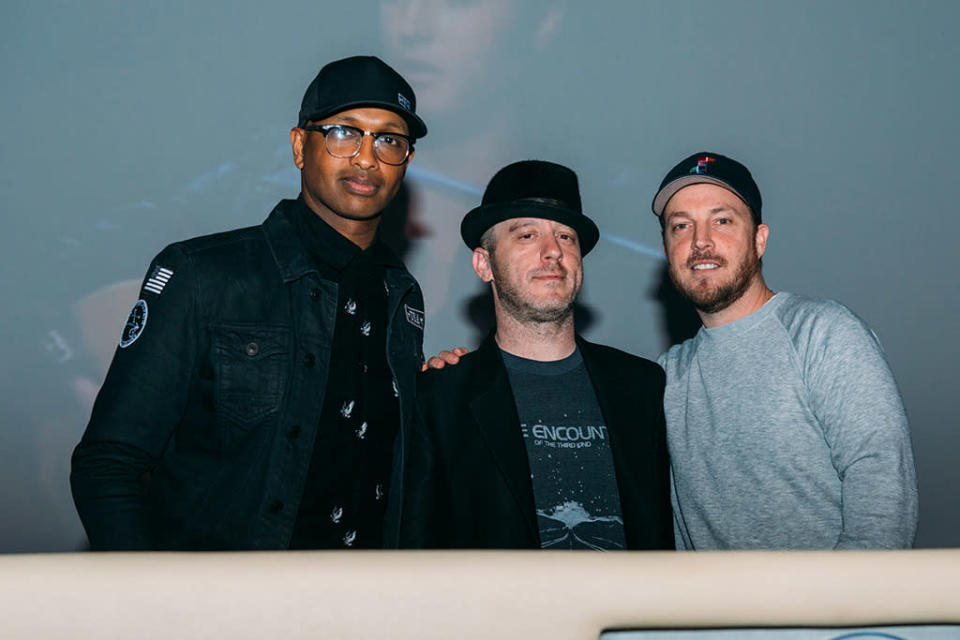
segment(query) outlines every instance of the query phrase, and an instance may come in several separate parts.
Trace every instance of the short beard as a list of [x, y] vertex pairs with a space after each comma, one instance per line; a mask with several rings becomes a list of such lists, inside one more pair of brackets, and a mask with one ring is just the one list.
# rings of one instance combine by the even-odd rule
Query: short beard
[[560, 325], [572, 316], [576, 298], [579, 292], [579, 288], [573, 291], [571, 297], [565, 304], [554, 306], [538, 306], [526, 299], [523, 292], [513, 286], [502, 274], [491, 252], [489, 261], [496, 290], [497, 299], [506, 313], [522, 324], [551, 324]]
[[[750, 286], [754, 277], [760, 270], [760, 262], [755, 246], [751, 243], [751, 250], [730, 281], [711, 290], [703, 290], [695, 288], [684, 288], [676, 274], [675, 266], [671, 264], [668, 269], [670, 277], [677, 290], [701, 312], [711, 314], [722, 311], [741, 298]], [[693, 255], [689, 258], [688, 263], [698, 260], [708, 256]], [[690, 268], [688, 264], [682, 268]]]

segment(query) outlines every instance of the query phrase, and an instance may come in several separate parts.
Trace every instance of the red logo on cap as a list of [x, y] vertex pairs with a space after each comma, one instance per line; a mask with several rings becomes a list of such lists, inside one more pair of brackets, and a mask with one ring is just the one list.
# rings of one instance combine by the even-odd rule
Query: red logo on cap
[[692, 174], [705, 174], [709, 163], [715, 162], [716, 160], [714, 157], [705, 156], [698, 159], [697, 166], [692, 168], [689, 173]]

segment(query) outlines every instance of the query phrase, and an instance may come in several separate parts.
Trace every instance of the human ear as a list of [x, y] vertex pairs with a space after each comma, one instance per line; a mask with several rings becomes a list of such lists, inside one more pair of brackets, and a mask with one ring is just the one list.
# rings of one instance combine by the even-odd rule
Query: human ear
[[297, 168], [302, 170], [304, 165], [303, 152], [304, 137], [306, 133], [304, 129], [297, 127], [293, 127], [290, 132], [290, 139], [293, 155], [294, 163], [297, 167]]
[[760, 223], [757, 227], [755, 237], [755, 241], [756, 251], [759, 259], [764, 256], [769, 233], [769, 227], [765, 224]]
[[491, 282], [493, 278], [492, 272], [489, 261], [490, 256], [488, 251], [482, 247], [478, 247], [474, 251], [472, 258], [472, 264], [475, 272], [480, 279], [484, 282]]

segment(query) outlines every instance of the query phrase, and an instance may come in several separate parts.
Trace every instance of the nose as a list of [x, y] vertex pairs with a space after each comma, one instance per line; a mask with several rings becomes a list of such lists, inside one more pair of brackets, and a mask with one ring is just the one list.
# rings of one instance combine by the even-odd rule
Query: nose
[[692, 246], [697, 249], [704, 249], [713, 245], [709, 225], [694, 225], [692, 237]]
[[383, 26], [389, 33], [398, 38], [404, 43], [409, 44], [413, 41], [424, 39], [429, 32], [428, 22], [437, 11], [433, 8], [426, 6], [430, 3], [423, 0], [400, 0], [393, 2], [385, 3], [382, 7]]
[[552, 234], [545, 234], [541, 243], [541, 259], [547, 261], [560, 261], [562, 258], [562, 251], [558, 239]]
[[353, 164], [364, 170], [368, 170], [376, 167], [379, 162], [374, 149], [374, 138], [372, 135], [364, 134], [361, 140], [360, 148], [357, 153], [353, 158]]

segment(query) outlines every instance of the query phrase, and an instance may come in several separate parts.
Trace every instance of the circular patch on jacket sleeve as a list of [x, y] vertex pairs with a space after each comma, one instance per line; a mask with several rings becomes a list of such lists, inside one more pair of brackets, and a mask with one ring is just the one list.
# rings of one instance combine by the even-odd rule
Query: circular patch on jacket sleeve
[[148, 315], [148, 308], [145, 299], [140, 299], [135, 304], [131, 310], [125, 324], [119, 345], [122, 348], [126, 348], [138, 339], [145, 327]]

